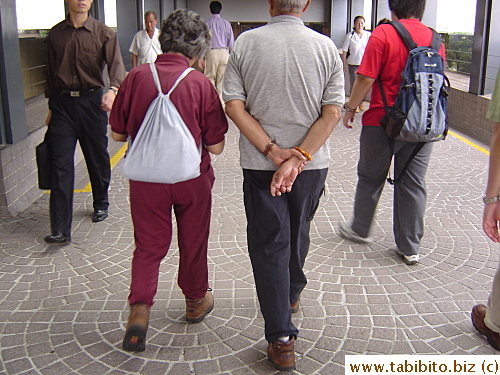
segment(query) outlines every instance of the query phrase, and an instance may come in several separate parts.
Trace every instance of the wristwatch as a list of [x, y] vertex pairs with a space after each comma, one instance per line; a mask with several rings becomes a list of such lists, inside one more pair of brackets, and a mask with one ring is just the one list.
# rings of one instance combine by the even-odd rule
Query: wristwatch
[[491, 198], [487, 198], [485, 197], [487, 196], [483, 197], [483, 203], [486, 204], [494, 203], [500, 201], [500, 196], [498, 196]]
[[347, 103], [344, 103], [343, 108], [345, 110], [348, 112], [355, 112], [356, 110], [357, 109], [353, 109], [347, 106]]

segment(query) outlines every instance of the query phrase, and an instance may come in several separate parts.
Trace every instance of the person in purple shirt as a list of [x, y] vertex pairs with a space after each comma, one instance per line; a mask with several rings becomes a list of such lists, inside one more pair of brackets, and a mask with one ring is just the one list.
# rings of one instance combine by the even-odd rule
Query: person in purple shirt
[[222, 92], [222, 82], [229, 57], [229, 53], [234, 43], [234, 34], [230, 23], [225, 19], [220, 16], [222, 5], [219, 1], [212, 1], [210, 4], [210, 9], [212, 16], [206, 20], [206, 22], [212, 34], [211, 44], [211, 48], [206, 54], [204, 64], [204, 73], [214, 85], [220, 96]]

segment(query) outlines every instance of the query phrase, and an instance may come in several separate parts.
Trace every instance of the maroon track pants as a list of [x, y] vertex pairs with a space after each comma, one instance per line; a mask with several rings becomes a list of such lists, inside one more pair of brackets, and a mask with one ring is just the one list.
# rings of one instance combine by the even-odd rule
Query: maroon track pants
[[177, 234], [180, 259], [178, 277], [178, 284], [185, 296], [192, 299], [204, 298], [208, 286], [207, 252], [211, 213], [211, 192], [214, 181], [214, 170], [210, 167], [209, 171], [194, 179], [174, 184], [164, 184], [130, 181], [130, 200], [136, 248], [133, 255], [132, 266], [132, 278], [129, 299], [131, 305], [140, 302], [152, 305], [154, 297], [157, 291], [160, 263], [167, 254], [172, 238], [172, 206], [175, 214], [178, 232]]

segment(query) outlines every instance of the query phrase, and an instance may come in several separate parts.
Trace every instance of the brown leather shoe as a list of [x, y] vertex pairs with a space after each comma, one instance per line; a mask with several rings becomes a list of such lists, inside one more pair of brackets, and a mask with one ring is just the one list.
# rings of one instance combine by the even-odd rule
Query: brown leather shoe
[[276, 369], [281, 371], [294, 370], [295, 368], [295, 356], [294, 349], [295, 337], [291, 336], [290, 340], [288, 342], [284, 342], [277, 340], [272, 343], [268, 343], [267, 352], [268, 358], [273, 364]]
[[486, 313], [486, 306], [480, 304], [473, 307], [471, 314], [471, 318], [473, 326], [475, 327], [477, 331], [486, 336], [488, 342], [492, 347], [498, 351], [500, 351], [500, 334], [494, 331], [487, 327], [484, 321]]
[[138, 304], [131, 305], [129, 318], [125, 335], [123, 341], [123, 349], [130, 351], [145, 351], [146, 336], [148, 325], [150, 309], [150, 305], [143, 303], [136, 303]]
[[192, 299], [186, 298], [186, 321], [189, 323], [198, 323], [202, 321], [205, 317], [207, 315], [213, 310], [214, 304], [213, 295], [210, 288], [206, 293], [205, 297], [198, 299]]
[[296, 302], [291, 304], [291, 309], [292, 313], [295, 313], [299, 311], [300, 305], [300, 296], [299, 298]]

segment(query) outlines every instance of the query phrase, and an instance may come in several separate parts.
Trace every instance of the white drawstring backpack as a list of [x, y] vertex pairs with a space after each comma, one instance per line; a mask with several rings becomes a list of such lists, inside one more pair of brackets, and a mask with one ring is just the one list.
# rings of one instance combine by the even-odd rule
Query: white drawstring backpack
[[123, 175], [131, 180], [147, 182], [172, 184], [196, 178], [200, 175], [201, 151], [201, 143], [198, 147], [192, 134], [184, 122], [177, 109], [170, 99], [170, 95], [182, 80], [194, 68], [188, 68], [181, 74], [167, 94], [162, 92], [157, 70], [154, 63], [149, 63], [158, 93], [158, 94], [149, 107], [141, 126], [132, 144], [129, 143], [129, 148], [121, 168]]

